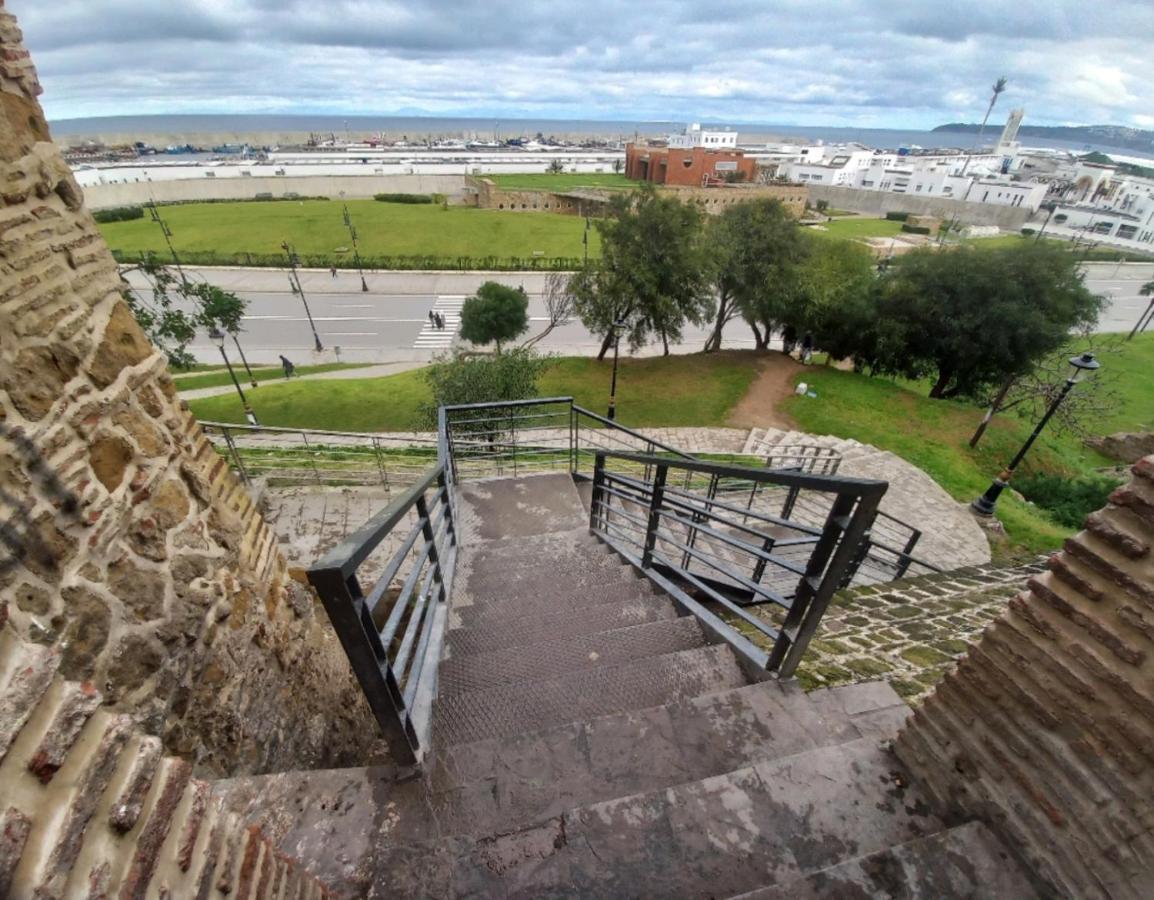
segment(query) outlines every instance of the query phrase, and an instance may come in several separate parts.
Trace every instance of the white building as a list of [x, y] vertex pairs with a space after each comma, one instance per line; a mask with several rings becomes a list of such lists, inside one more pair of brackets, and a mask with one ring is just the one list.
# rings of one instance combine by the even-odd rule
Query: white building
[[[1154, 251], [1154, 179], [1129, 175], [1115, 176], [1111, 181], [1097, 184], [1090, 196], [1093, 202], [1081, 202], [1080, 196], [1087, 188], [1076, 185], [1073, 200], [1056, 204], [1045, 231], [1052, 236], [1066, 237], [1149, 253]], [[1039, 225], [1046, 220], [1038, 220]]]
[[705, 147], [711, 149], [737, 149], [737, 131], [704, 131], [698, 123], [693, 123], [687, 127], [684, 133], [678, 134], [670, 134], [667, 139], [667, 143], [670, 148], [683, 149], [691, 149], [697, 147]]

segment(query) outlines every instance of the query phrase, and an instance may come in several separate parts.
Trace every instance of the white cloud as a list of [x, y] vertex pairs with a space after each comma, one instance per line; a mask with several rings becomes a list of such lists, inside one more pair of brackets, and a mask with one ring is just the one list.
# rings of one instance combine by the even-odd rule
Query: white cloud
[[1154, 32], [1154, 4], [1133, 0], [1103, 0], [1092, 7], [1073, 0], [975, 0], [953, 8], [895, 0], [717, 0], [705, 5], [687, 0], [626, 4], [611, 0], [487, 0], [180, 0], [8, 0], [23, 27], [46, 90], [43, 100], [50, 118], [168, 112], [389, 113], [418, 110], [453, 115], [685, 120], [911, 127], [982, 118], [993, 79], [1005, 74], [1011, 81], [997, 111], [1025, 105], [1028, 123], [1065, 122], [1149, 125], [1154, 89], [1146, 38]]

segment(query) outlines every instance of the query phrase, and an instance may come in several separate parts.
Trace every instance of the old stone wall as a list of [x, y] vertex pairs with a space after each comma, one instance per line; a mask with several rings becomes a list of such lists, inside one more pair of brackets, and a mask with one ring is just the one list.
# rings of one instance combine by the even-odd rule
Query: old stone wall
[[[459, 175], [322, 175], [273, 177], [257, 175], [250, 177], [202, 177], [193, 179], [151, 180], [89, 185], [83, 188], [86, 207], [96, 209], [147, 204], [151, 199], [157, 202], [198, 201], [217, 199], [248, 200], [263, 194], [282, 197], [287, 193], [295, 193], [301, 196], [324, 196], [332, 199], [347, 198], [367, 199], [378, 193], [441, 193], [455, 201], [464, 195], [464, 177]], [[106, 170], [109, 178], [117, 178], [117, 170]]]
[[571, 194], [541, 190], [502, 190], [492, 179], [466, 176], [466, 203], [481, 209], [521, 212], [550, 212], [556, 214], [578, 216], [601, 215], [608, 198], [608, 193], [603, 197], [582, 197]]
[[1134, 465], [1132, 481], [1114, 492], [1107, 507], [1089, 517], [1084, 529], [1049, 560], [1049, 571], [1029, 579], [1027, 590], [1017, 595], [919, 709], [896, 741], [897, 754], [938, 801], [966, 815], [984, 818], [1001, 828], [1010, 845], [1019, 848], [1030, 865], [1064, 897], [1154, 897], [1154, 481], [1154, 455]]
[[1032, 212], [1028, 208], [1003, 206], [964, 201], [956, 199], [886, 191], [880, 191], [811, 183], [808, 186], [811, 202], [827, 201], [831, 207], [879, 216], [889, 212], [906, 212], [917, 215], [929, 215], [948, 221], [955, 216], [964, 225], [995, 225], [1004, 229], [1018, 230], [1031, 218]]
[[281, 897], [328, 897], [326, 889], [297, 864], [283, 857], [258, 829], [250, 827], [227, 808], [185, 760], [164, 754], [159, 738], [141, 733], [130, 715], [111, 712], [95, 684], [67, 680], [58, 675], [63, 656], [59, 649], [23, 642], [3, 619], [6, 607], [0, 606], [0, 898], [145, 897], [217, 897], [270, 898]]
[[661, 191], [674, 193], [684, 202], [697, 202], [704, 211], [710, 214], [718, 214], [726, 207], [736, 203], [769, 199], [779, 200], [792, 215], [799, 218], [803, 215], [809, 198], [809, 189], [806, 185], [787, 183], [788, 184], [743, 185], [716, 184], [709, 187], [662, 187]]
[[18, 641], [55, 648], [62, 678], [96, 685], [103, 710], [129, 716], [136, 727], [161, 739], [165, 748], [208, 773], [246, 773], [367, 761], [376, 746], [374, 726], [320, 608], [288, 574], [272, 533], [175, 392], [164, 358], [149, 344], [120, 295], [120, 274], [83, 203], [82, 193], [53, 145], [37, 99], [39, 84], [13, 17], [0, 7], [0, 520], [0, 594], [8, 604], [9, 626]]

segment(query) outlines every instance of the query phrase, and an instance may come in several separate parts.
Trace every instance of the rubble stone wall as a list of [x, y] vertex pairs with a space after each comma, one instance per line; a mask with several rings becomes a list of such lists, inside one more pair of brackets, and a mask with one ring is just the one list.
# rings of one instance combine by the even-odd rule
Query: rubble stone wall
[[150, 345], [122, 298], [120, 274], [83, 203], [82, 193], [51, 141], [37, 98], [40, 88], [15, 20], [0, 4], [0, 605], [17, 640], [58, 651], [61, 677], [93, 686], [105, 711], [127, 715], [143, 733], [159, 736], [166, 751], [193, 763], [200, 773], [238, 774], [367, 762], [377, 750], [376, 729], [319, 605], [288, 573], [274, 535], [177, 396], [163, 356]]
[[1084, 529], [1049, 560], [1048, 571], [1028, 579], [1028, 589], [1018, 595], [919, 708], [897, 740], [895, 750], [921, 783], [944, 805], [994, 823], [1040, 875], [1064, 897], [1154, 897], [1154, 649], [1154, 455], [1135, 464], [1131, 482], [1112, 493], [1108, 507], [1089, 516]]

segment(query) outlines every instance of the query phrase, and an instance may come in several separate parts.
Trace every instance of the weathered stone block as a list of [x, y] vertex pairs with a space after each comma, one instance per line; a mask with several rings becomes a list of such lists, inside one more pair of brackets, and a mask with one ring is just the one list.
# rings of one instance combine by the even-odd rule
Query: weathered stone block
[[122, 638], [112, 655], [108, 671], [108, 680], [113, 689], [122, 692], [132, 692], [140, 687], [159, 670], [164, 661], [162, 650], [146, 636], [138, 634], [130, 634]]
[[135, 365], [147, 359], [156, 352], [151, 346], [125, 303], [121, 301], [115, 304], [101, 342], [98, 346], [88, 367], [88, 375], [98, 387], [104, 388], [111, 384], [125, 367]]
[[69, 678], [80, 679], [91, 677], [95, 671], [97, 660], [107, 644], [111, 626], [111, 612], [105, 600], [91, 589], [83, 586], [69, 586], [62, 590], [63, 609], [67, 621], [61, 642], [63, 654], [60, 672]]
[[13, 887], [14, 874], [22, 856], [32, 825], [31, 819], [15, 807], [8, 807], [0, 816], [0, 897], [14, 896]]
[[122, 438], [110, 435], [98, 437], [91, 445], [89, 451], [89, 462], [98, 481], [110, 492], [115, 491], [123, 481], [126, 470], [133, 461], [136, 455], [132, 446]]
[[62, 765], [77, 736], [92, 715], [101, 705], [102, 695], [90, 682], [66, 683], [61, 704], [39, 745], [27, 763], [27, 768], [43, 783], [49, 782]]
[[110, 564], [108, 571], [108, 588], [117, 596], [139, 621], [150, 621], [160, 618], [164, 613], [167, 579], [161, 572], [145, 568], [127, 555]]
[[121, 900], [144, 900], [154, 872], [159, 861], [159, 854], [170, 829], [174, 813], [191, 778], [191, 765], [182, 761], [176, 761], [168, 768], [160, 795], [149, 817], [137, 839], [135, 854], [120, 893]]

